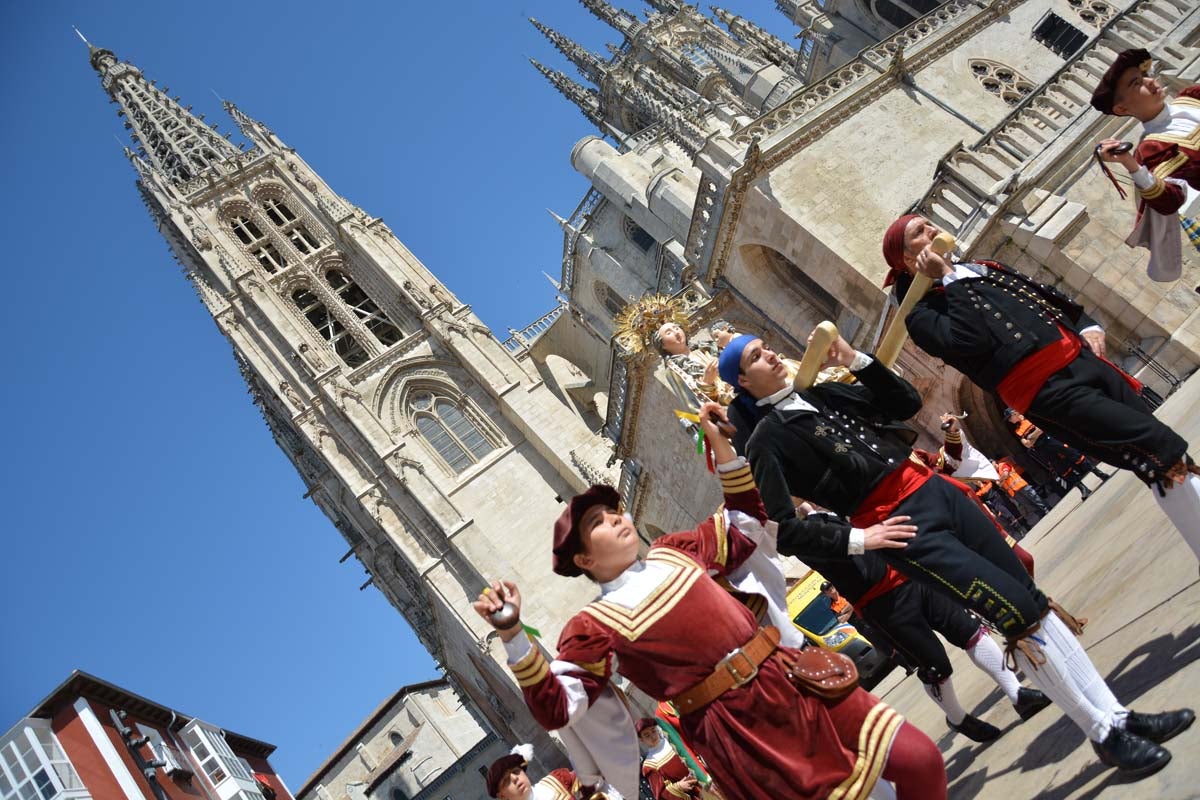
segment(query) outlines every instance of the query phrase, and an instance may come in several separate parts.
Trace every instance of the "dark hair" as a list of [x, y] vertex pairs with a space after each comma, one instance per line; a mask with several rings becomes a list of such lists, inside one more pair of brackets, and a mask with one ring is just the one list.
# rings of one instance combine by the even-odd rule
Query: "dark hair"
[[820, 587], [820, 591], [823, 593], [833, 588], [834, 588], [832, 583], [828, 581], [824, 581]]

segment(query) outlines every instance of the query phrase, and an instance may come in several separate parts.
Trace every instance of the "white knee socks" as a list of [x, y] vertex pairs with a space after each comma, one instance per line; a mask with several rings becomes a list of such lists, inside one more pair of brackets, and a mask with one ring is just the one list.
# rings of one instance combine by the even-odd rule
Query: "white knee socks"
[[1032, 684], [1040, 689], [1074, 721], [1092, 741], [1101, 742], [1106, 738], [1112, 727], [1123, 727], [1127, 710], [1119, 704], [1075, 637], [1052, 611], [1043, 618], [1041, 627], [1033, 637], [1042, 649], [1046, 662], [1035, 666], [1019, 649], [1015, 654], [1016, 661]]
[[1179, 531], [1198, 559], [1200, 559], [1200, 476], [1189, 473], [1184, 483], [1173, 487], [1161, 495], [1157, 488], [1150, 488], [1159, 506]]
[[1015, 674], [1005, 666], [1003, 651], [997, 643], [986, 634], [981, 634], [974, 645], [966, 649], [967, 654], [974, 664], [992, 678], [1002, 690], [1010, 702], [1015, 704], [1018, 700], [1018, 694], [1020, 686]]
[[922, 683], [925, 692], [943, 711], [950, 722], [955, 725], [961, 724], [966, 716], [966, 711], [962, 707], [957, 697], [951, 677], [947, 677], [941, 683], [934, 685]]

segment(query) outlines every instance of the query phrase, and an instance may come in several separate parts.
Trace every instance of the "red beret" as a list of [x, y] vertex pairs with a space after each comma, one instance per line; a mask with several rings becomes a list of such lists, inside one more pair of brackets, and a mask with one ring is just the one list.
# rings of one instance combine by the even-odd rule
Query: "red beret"
[[1113, 114], [1113, 107], [1119, 80], [1124, 72], [1130, 68], [1135, 67], [1139, 68], [1144, 72], [1149, 71], [1151, 63], [1151, 55], [1146, 49], [1137, 48], [1123, 51], [1119, 54], [1100, 80], [1091, 98], [1091, 105], [1104, 114]]
[[606, 485], [593, 485], [583, 493], [572, 497], [556, 522], [554, 528], [553, 551], [553, 572], [568, 577], [576, 577], [584, 573], [574, 562], [573, 556], [582, 551], [582, 542], [578, 528], [578, 523], [585, 512], [592, 506], [601, 505], [614, 509], [619, 508], [620, 496], [616, 490]]
[[657, 722], [655, 718], [650, 717], [646, 717], [638, 720], [635, 725], [637, 734], [639, 735], [644, 731], [650, 728], [657, 728]]
[[894, 221], [887, 229], [884, 235], [882, 249], [883, 256], [890, 269], [883, 283], [884, 287], [892, 285], [900, 275], [909, 272], [904, 260], [904, 237], [907, 224], [921, 215], [906, 214]]
[[506, 775], [513, 769], [525, 769], [528, 765], [526, 758], [518, 753], [510, 753], [494, 762], [489, 768], [486, 778], [486, 784], [489, 797], [497, 798], [501, 783]]

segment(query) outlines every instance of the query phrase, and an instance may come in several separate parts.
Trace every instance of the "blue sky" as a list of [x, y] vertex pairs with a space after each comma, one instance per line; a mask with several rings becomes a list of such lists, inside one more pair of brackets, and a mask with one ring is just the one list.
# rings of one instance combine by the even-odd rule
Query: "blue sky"
[[[591, 126], [528, 65], [526, 56], [574, 72], [524, 18], [533, 15], [600, 53], [618, 36], [571, 0], [203, 4], [168, 2], [47, 2], [0, 4], [0, 96], [8, 113], [0, 135], [1, 212], [10, 292], [0, 324], [8, 355], [0, 404], [7, 425], [0, 488], [7, 516], [0, 568], [0, 731], [4, 731], [76, 667], [217, 724], [279, 745], [273, 762], [294, 791], [370, 710], [397, 687], [436, 676], [434, 665], [400, 617], [374, 588], [357, 591], [366, 576], [355, 559], [339, 564], [347, 545], [311, 502], [247, 395], [228, 348], [149, 221], [116, 138], [128, 141], [71, 24], [231, 131], [214, 91], [266, 123], [346, 197], [386, 222], [502, 339], [553, 306], [552, 290], [540, 273], [560, 274], [561, 234], [544, 209], [570, 213], [587, 187], [569, 165], [570, 148]], [[725, 0], [723, 6], [755, 19], [790, 41], [794, 31], [768, 0]]]

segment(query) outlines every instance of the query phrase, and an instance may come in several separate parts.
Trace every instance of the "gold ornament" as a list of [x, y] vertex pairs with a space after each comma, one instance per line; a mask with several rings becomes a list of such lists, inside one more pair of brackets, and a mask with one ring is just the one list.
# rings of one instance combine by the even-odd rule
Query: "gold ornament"
[[650, 295], [630, 303], [618, 314], [615, 320], [617, 341], [626, 349], [635, 354], [639, 354], [653, 348], [651, 336], [665, 323], [673, 322], [686, 329], [688, 318], [681, 300], [665, 295]]

